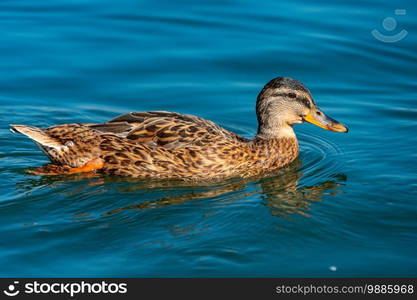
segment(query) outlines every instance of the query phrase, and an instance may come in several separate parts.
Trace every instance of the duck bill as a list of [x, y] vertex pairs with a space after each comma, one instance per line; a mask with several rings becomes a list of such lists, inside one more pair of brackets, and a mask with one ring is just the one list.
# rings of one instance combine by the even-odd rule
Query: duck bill
[[328, 116], [318, 109], [312, 109], [309, 114], [304, 117], [304, 121], [308, 122], [315, 125], [319, 127], [330, 131], [347, 133], [348, 132], [348, 128], [346, 126], [339, 122]]

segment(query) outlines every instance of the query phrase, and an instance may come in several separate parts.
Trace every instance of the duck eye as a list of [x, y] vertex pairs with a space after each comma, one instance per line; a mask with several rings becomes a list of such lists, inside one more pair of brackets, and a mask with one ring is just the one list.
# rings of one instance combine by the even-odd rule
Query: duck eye
[[296, 94], [294, 93], [290, 93], [287, 95], [291, 98], [296, 98]]
[[319, 111], [315, 112], [317, 113], [317, 115], [321, 116], [323, 114]]

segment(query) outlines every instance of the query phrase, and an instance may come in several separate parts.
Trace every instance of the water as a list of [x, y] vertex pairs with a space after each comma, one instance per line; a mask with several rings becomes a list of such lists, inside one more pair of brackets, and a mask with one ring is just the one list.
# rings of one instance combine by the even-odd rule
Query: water
[[[208, 1], [198, 4], [194, 1], [80, 1], [4, 1], [0, 1], [0, 29], [2, 33], [0, 48], [0, 172], [0, 266], [0, 276], [392, 276], [416, 276], [417, 217], [416, 150], [417, 134], [416, 67], [417, 25], [414, 2], [353, 1], [337, 4], [333, 1], [243, 1]], [[106, 178], [64, 177], [39, 177], [26, 174], [25, 169], [45, 164], [48, 160], [29, 140], [8, 132], [8, 123], [20, 123], [41, 126], [70, 122], [102, 122], [127, 111], [168, 110], [202, 116], [246, 137], [254, 136], [256, 129], [254, 106], [256, 95], [267, 80], [280, 75], [298, 78], [310, 88], [318, 104], [327, 113], [350, 127], [349, 134], [337, 134], [306, 124], [296, 126], [301, 148], [301, 157], [289, 167], [270, 177], [247, 180], [231, 179], [220, 183], [197, 186]], [[371, 35], [373, 28], [389, 36], [407, 29], [408, 35], [396, 43], [383, 43]], [[397, 19], [397, 28], [389, 33], [381, 24], [387, 16]], [[394, 9], [407, 9], [406, 15], [395, 15]]]

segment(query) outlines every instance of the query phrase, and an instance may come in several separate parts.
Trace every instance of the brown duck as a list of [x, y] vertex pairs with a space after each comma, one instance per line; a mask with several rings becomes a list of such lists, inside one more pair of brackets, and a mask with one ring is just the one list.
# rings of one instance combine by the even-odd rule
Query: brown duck
[[290, 78], [279, 77], [272, 80], [264, 86], [257, 98], [256, 109], [258, 121], [258, 133], [253, 139], [247, 139], [227, 130], [208, 120], [194, 116], [162, 111], [144, 112], [133, 112], [118, 117], [106, 123], [96, 124], [64, 124], [43, 129], [24, 125], [10, 125], [13, 132], [23, 134], [31, 138], [50, 159], [52, 164], [30, 171], [38, 175], [51, 175], [70, 174], [93, 171], [109, 175], [127, 176], [140, 178], [198, 180], [215, 179], [242, 176], [247, 177], [257, 175], [277, 169], [290, 163], [298, 156], [299, 148], [293, 125], [306, 121], [328, 130], [339, 132], [349, 131], [344, 125], [325, 115], [316, 105], [308, 89], [298, 81]]

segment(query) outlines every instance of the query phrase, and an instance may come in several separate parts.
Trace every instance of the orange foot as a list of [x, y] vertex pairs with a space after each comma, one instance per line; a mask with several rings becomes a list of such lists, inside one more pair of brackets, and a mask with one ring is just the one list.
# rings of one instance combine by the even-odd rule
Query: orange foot
[[29, 170], [28, 173], [36, 175], [63, 175], [67, 174], [86, 173], [94, 171], [103, 168], [104, 164], [103, 160], [99, 158], [88, 161], [84, 166], [77, 168], [73, 168], [68, 166], [64, 166], [52, 165], [54, 164], [44, 166], [33, 170]]

